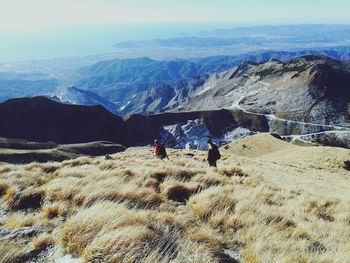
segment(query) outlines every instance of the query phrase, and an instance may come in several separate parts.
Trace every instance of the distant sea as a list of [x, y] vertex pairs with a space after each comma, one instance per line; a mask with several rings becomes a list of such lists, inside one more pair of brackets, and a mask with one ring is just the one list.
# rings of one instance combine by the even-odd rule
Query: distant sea
[[143, 40], [155, 38], [162, 38], [178, 36], [184, 36], [202, 30], [211, 30], [217, 28], [227, 27], [227, 25], [217, 24], [212, 25], [204, 24], [179, 24], [140, 24], [84, 26], [64, 28], [57, 28], [49, 30], [15, 31], [0, 31], [0, 63], [61, 57], [80, 56], [100, 54], [113, 53], [115, 50], [113, 45], [121, 41], [132, 40]]

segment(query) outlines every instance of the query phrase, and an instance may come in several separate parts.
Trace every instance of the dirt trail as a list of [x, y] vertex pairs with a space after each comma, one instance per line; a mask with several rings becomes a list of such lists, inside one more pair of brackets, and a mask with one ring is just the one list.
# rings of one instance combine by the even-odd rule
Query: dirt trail
[[247, 110], [243, 108], [240, 104], [246, 97], [247, 96], [241, 96], [231, 107], [227, 108], [228, 110], [237, 109], [242, 111], [247, 114], [250, 114], [260, 116], [264, 116], [266, 117], [268, 121], [279, 121], [284, 122], [288, 124], [296, 124], [304, 126], [306, 125], [318, 128], [325, 128], [330, 130], [324, 131], [311, 133], [307, 133], [299, 135], [290, 135], [282, 136], [283, 138], [288, 139], [291, 141], [293, 141], [297, 139], [304, 141], [303, 136], [323, 135], [324, 134], [338, 133], [339, 132], [346, 133], [350, 132], [350, 128], [349, 127], [333, 125], [320, 124], [314, 123], [291, 120], [278, 117], [273, 114], [265, 114], [252, 112]]

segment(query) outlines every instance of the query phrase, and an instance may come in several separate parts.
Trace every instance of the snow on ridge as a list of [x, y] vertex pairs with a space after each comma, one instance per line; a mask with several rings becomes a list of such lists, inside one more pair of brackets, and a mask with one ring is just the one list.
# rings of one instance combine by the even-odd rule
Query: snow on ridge
[[124, 105], [120, 107], [120, 111], [122, 111], [132, 102], [130, 101], [126, 101], [128, 102]]

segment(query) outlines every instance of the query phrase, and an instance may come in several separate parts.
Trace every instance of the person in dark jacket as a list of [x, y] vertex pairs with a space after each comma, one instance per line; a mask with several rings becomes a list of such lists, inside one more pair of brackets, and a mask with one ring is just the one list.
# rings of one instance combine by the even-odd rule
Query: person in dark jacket
[[208, 142], [208, 160], [207, 158], [210, 167], [217, 167], [217, 163], [216, 163], [221, 157], [221, 155], [219, 151], [218, 146], [213, 143], [211, 139], [209, 139]]
[[165, 159], [165, 158], [169, 159], [167, 155], [166, 150], [163, 144], [157, 139], [156, 138], [154, 142], [155, 144], [154, 149], [154, 153], [155, 157], [161, 159]]

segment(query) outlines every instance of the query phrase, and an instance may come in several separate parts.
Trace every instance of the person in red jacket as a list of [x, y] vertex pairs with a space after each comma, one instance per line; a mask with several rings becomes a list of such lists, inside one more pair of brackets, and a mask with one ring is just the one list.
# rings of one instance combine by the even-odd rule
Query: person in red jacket
[[166, 150], [163, 144], [157, 139], [155, 139], [154, 144], [155, 142], [154, 151], [155, 157], [161, 159], [165, 159], [165, 158], [169, 159], [167, 155]]

